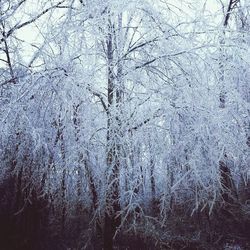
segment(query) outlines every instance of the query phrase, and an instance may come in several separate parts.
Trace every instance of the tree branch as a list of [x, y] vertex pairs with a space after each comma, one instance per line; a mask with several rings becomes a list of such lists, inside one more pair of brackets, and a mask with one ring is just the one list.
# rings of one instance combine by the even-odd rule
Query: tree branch
[[138, 49], [145, 46], [146, 45], [147, 45], [158, 40], [157, 36], [156, 38], [153, 39], [145, 42], [143, 43], [141, 43], [136, 46], [129, 49], [123, 56], [124, 59], [128, 54], [129, 54], [137, 49]]
[[19, 24], [17, 24], [6, 33], [3, 37], [4, 38], [1, 38], [0, 42], [2, 42], [11, 35], [12, 35], [12, 33], [19, 29], [20, 29], [34, 22], [44, 15], [45, 14], [51, 10], [58, 7], [63, 3], [66, 1], [64, 0], [62, 1], [61, 1], [55, 5], [52, 6], [46, 9], [39, 14], [35, 17], [23, 23]]
[[95, 96], [98, 97], [106, 113], [109, 114], [109, 111], [103, 97], [100, 93], [94, 91], [89, 87], [86, 88]]
[[223, 25], [225, 26], [223, 27], [227, 27], [228, 26], [228, 22], [232, 11], [236, 6], [238, 4], [239, 0], [230, 0], [229, 3], [226, 14]]
[[153, 117], [145, 119], [145, 120], [133, 127], [128, 129], [128, 132], [133, 132], [131, 131], [136, 130], [138, 129], [149, 122], [153, 119], [154, 119], [160, 116], [159, 111], [161, 110], [159, 109], [158, 109], [153, 116]]

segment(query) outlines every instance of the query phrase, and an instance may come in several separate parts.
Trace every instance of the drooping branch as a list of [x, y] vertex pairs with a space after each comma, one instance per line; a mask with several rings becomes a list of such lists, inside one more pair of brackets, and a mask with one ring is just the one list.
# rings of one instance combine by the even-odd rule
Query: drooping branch
[[107, 114], [109, 113], [109, 111], [102, 95], [99, 93], [95, 91], [94, 91], [89, 87], [87, 87], [87, 91], [88, 89], [94, 96], [98, 97], [104, 109]]

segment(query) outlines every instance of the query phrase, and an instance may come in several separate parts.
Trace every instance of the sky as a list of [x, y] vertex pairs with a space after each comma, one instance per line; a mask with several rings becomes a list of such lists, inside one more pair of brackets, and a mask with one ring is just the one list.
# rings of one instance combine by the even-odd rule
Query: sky
[[[221, 23], [221, 15], [222, 13], [220, 0], [199, 0], [195, 1], [187, 0], [186, 1], [180, 0], [148, 0], [151, 1], [157, 6], [161, 6], [167, 5], [174, 13], [176, 10], [176, 15], [181, 19], [185, 16], [193, 20], [194, 16], [196, 16], [198, 20], [204, 18], [204, 16], [212, 20], [216, 23]], [[43, 42], [43, 37], [41, 31], [46, 31], [47, 27], [50, 23], [48, 18], [52, 18], [49, 13], [48, 13], [34, 23], [23, 28], [16, 32], [16, 38], [23, 40], [22, 48], [22, 52], [21, 52], [24, 63], [29, 63], [34, 54], [37, 50], [37, 47], [40, 47]], [[30, 13], [39, 13], [39, 9], [43, 8], [44, 4], [47, 7], [44, 3], [48, 3], [51, 1], [28, 0], [24, 7], [16, 16], [15, 22], [23, 21], [31, 19]], [[53, 12], [53, 19], [61, 16], [61, 10], [57, 10]], [[204, 8], [206, 10], [203, 12], [199, 11]], [[227, 2], [226, 0], [223, 2]]]

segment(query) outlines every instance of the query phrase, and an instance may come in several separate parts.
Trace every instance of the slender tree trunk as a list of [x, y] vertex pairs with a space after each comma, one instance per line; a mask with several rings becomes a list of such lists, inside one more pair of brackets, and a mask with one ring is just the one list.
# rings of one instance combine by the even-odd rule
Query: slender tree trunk
[[[77, 195], [76, 214], [77, 216], [81, 216], [82, 208], [81, 199], [82, 201], [82, 184], [83, 186], [82, 180], [83, 176], [82, 172], [82, 167], [83, 155], [82, 153], [78, 153], [78, 159], [76, 169], [75, 168], [77, 175]], [[80, 126], [79, 111], [80, 103], [76, 105], [73, 105], [73, 121], [75, 136], [75, 140], [77, 144], [79, 143], [80, 131]], [[81, 228], [81, 221], [77, 219], [77, 223], [76, 228], [77, 232], [80, 232]]]
[[150, 176], [151, 192], [152, 208], [153, 213], [154, 215], [157, 211], [157, 207], [156, 194], [156, 188], [154, 172], [155, 170], [155, 162], [152, 156], [152, 155], [151, 153], [150, 166]]
[[[220, 59], [219, 66], [220, 72], [219, 70], [220, 75], [219, 78], [221, 91], [220, 89], [219, 104], [220, 102], [219, 107], [223, 109], [226, 107], [226, 96], [225, 75], [225, 65], [224, 65], [226, 61], [226, 51], [224, 50], [225, 38], [225, 30], [228, 26], [229, 21], [231, 14], [233, 10], [239, 2], [239, 0], [229, 0], [228, 6], [225, 15], [223, 22], [223, 33], [220, 42], [221, 47], [220, 50]], [[227, 156], [226, 150], [225, 150], [223, 159], [220, 160], [219, 163], [220, 176], [222, 189], [221, 193], [222, 197], [226, 203], [231, 204], [237, 199], [237, 194], [235, 184], [233, 179], [231, 173], [230, 169], [226, 162]]]
[[65, 145], [63, 133], [63, 124], [61, 119], [61, 115], [59, 114], [58, 122], [57, 127], [57, 136], [55, 141], [55, 145], [58, 143], [60, 143], [60, 148], [63, 165], [62, 166], [62, 171], [61, 188], [60, 193], [61, 191], [61, 202], [62, 206], [61, 215], [61, 232], [63, 236], [65, 233], [65, 229], [66, 211], [66, 188], [67, 190], [66, 183], [66, 165], [65, 158], [66, 160], [65, 149]]
[[[107, 181], [106, 204], [105, 212], [104, 241], [104, 250], [113, 250], [113, 238], [119, 225], [121, 221], [119, 213], [121, 209], [120, 205], [119, 196], [119, 189], [120, 169], [121, 165], [120, 161], [121, 153], [121, 138], [122, 136], [121, 131], [120, 108], [122, 95], [121, 91], [121, 87], [119, 81], [115, 79], [114, 68], [114, 52], [115, 48], [114, 43], [114, 25], [109, 17], [109, 33], [107, 39], [107, 50], [108, 72], [108, 106], [107, 133]], [[121, 73], [121, 69], [118, 69], [120, 75]]]

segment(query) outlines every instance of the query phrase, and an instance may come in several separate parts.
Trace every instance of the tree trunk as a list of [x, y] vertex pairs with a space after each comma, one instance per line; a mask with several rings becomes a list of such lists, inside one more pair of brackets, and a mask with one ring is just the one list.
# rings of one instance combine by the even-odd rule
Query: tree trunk
[[[120, 215], [118, 215], [121, 209], [120, 205], [119, 196], [119, 187], [120, 171], [121, 163], [120, 165], [121, 149], [121, 141], [122, 135], [121, 131], [120, 108], [122, 101], [122, 97], [121, 84], [119, 81], [118, 77], [115, 80], [114, 67], [114, 48], [115, 50], [114, 41], [114, 25], [112, 22], [110, 16], [108, 25], [109, 31], [106, 42], [107, 46], [108, 76], [108, 109], [107, 116], [108, 114], [107, 125], [107, 181], [106, 204], [105, 210], [104, 241], [104, 250], [113, 250], [113, 239], [115, 235], [116, 231], [119, 226], [121, 222]], [[121, 68], [118, 68], [118, 75], [122, 72]]]
[[[221, 56], [219, 65], [220, 73], [219, 79], [220, 81], [220, 85], [221, 89], [219, 99], [219, 107], [223, 109], [226, 107], [226, 100], [225, 79], [225, 70], [224, 65], [226, 61], [226, 51], [224, 50], [225, 38], [225, 30], [228, 26], [229, 21], [231, 14], [233, 10], [239, 2], [239, 0], [229, 0], [229, 2], [225, 15], [223, 22], [223, 36], [221, 39], [220, 43], [221, 47], [220, 50]], [[222, 197], [226, 203], [231, 204], [237, 199], [237, 194], [234, 181], [231, 174], [230, 169], [227, 165], [225, 160], [227, 159], [226, 149], [224, 155], [224, 159], [220, 160], [219, 163], [220, 177], [222, 189], [221, 192]]]

